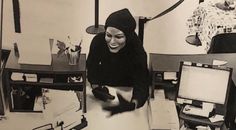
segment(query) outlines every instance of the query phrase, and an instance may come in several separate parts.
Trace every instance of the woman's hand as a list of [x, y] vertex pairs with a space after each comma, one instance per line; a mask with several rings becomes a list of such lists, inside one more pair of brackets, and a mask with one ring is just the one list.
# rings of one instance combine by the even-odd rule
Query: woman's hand
[[119, 99], [119, 104], [114, 106], [109, 106], [103, 107], [103, 110], [109, 111], [110, 112], [110, 116], [112, 116], [116, 114], [125, 112], [130, 111], [136, 110], [135, 109], [136, 105], [135, 102], [130, 102], [123, 98], [123, 96], [121, 94], [117, 93], [118, 101]]
[[104, 86], [100, 86], [98, 85], [97, 87], [92, 85], [93, 90], [92, 91], [93, 94], [96, 98], [105, 102], [109, 100], [114, 100], [115, 98], [115, 96], [114, 96], [109, 93], [109, 89], [108, 88]]

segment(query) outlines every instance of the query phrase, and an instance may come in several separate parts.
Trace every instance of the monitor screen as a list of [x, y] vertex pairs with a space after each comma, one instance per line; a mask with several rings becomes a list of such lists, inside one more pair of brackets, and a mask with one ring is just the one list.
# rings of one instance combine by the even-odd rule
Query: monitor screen
[[186, 65], [182, 64], [181, 69], [179, 85], [178, 97], [183, 98], [200, 101], [202, 101], [220, 104], [225, 104], [225, 100], [226, 98], [228, 85], [230, 74], [230, 70], [217, 69], [213, 68], [207, 68], [203, 67]]

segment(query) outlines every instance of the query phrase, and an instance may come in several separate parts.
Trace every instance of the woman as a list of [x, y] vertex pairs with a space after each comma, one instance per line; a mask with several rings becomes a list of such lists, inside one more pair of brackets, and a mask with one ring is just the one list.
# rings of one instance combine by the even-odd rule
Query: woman
[[132, 97], [131, 101], [126, 100], [118, 93], [119, 104], [116, 106], [110, 106], [102, 108], [111, 112], [111, 115], [127, 111], [131, 111], [144, 105], [148, 97], [148, 75], [149, 77], [147, 66], [147, 56], [145, 51], [140, 40], [135, 32], [136, 24], [135, 20], [131, 14], [128, 9], [122, 9], [111, 14], [107, 19], [105, 25], [105, 32], [97, 34], [93, 39], [90, 46], [90, 49], [87, 60], [88, 80], [92, 87], [92, 91], [95, 97], [101, 100], [105, 101], [114, 99], [114, 96], [110, 94], [108, 90], [104, 85], [115, 87], [124, 86], [133, 88]]

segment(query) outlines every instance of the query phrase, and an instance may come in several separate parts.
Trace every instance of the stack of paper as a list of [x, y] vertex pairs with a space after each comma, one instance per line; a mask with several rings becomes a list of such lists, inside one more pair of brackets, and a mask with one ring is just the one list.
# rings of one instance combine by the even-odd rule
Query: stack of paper
[[26, 78], [26, 81], [29, 82], [37, 82], [37, 75], [35, 74], [24, 74]]
[[161, 100], [155, 99], [153, 100], [151, 100], [149, 105], [148, 112], [149, 124], [150, 130], [179, 130], [179, 122], [177, 113], [175, 103], [174, 101], [165, 100]]
[[210, 118], [209, 118], [211, 122], [213, 122], [224, 121], [224, 116], [222, 115], [216, 115], [214, 116]]
[[53, 78], [40, 78], [40, 82], [43, 83], [53, 83]]
[[23, 77], [24, 74], [23, 73], [13, 72], [11, 75], [11, 80], [16, 81], [23, 81], [24, 80]]
[[176, 72], [164, 72], [164, 80], [177, 80], [177, 76]]

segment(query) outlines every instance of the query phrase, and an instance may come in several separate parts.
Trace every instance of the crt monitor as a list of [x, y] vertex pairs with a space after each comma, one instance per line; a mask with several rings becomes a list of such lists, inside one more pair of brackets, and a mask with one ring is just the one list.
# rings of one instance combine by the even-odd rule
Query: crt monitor
[[197, 101], [206, 102], [225, 105], [226, 103], [227, 96], [229, 83], [231, 77], [232, 69], [230, 68], [225, 67], [223, 68], [210, 65], [206, 65], [198, 63], [192, 63], [188, 64], [184, 62], [181, 62], [180, 66], [179, 83], [178, 98], [191, 99], [189, 100]]

